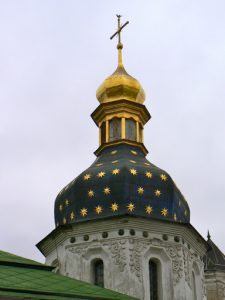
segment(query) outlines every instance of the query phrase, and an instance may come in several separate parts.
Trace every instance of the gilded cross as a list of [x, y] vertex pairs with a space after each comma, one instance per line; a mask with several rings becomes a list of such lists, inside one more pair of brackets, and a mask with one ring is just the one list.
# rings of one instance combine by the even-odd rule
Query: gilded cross
[[117, 35], [118, 35], [118, 43], [117, 47], [118, 49], [122, 49], [123, 46], [121, 42], [121, 32], [124, 27], [128, 24], [129, 24], [129, 21], [125, 22], [122, 26], [120, 23], [120, 21], [121, 15], [116, 15], [118, 20], [118, 28], [116, 32], [109, 38], [112, 39]]

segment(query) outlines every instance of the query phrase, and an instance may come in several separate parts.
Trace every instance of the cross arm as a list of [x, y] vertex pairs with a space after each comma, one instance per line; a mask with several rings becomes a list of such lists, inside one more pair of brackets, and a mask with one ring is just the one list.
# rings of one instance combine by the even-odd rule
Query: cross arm
[[128, 24], [129, 24], [129, 21], [126, 21], [114, 34], [109, 38], [112, 39], [116, 36], [116, 35], [120, 33], [123, 28]]

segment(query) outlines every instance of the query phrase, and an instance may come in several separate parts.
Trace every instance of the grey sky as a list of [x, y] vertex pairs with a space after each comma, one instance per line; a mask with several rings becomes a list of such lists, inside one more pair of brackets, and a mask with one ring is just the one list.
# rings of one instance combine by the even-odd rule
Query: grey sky
[[225, 204], [225, 186], [224, 182], [225, 166], [225, 81], [225, 1], [190, 0], [124, 1], [51, 0], [19, 0], [0, 0], [0, 142], [0, 194], [1, 208], [0, 213], [1, 249], [43, 261], [42, 255], [36, 249], [34, 245], [54, 228], [54, 201], [58, 191], [94, 161], [93, 153], [98, 146], [98, 130], [89, 116], [98, 104], [95, 94], [97, 88], [104, 79], [113, 72], [116, 66], [116, 40], [110, 42], [109, 38], [116, 28], [116, 12], [123, 15], [122, 22], [130, 21], [123, 34], [124, 52], [124, 63], [127, 71], [141, 82], [147, 96], [145, 104], [153, 117], [145, 128], [145, 144], [149, 151], [149, 160], [169, 172], [188, 201], [191, 211], [191, 223], [204, 237], [209, 229], [213, 239], [224, 252], [225, 250], [224, 220]]

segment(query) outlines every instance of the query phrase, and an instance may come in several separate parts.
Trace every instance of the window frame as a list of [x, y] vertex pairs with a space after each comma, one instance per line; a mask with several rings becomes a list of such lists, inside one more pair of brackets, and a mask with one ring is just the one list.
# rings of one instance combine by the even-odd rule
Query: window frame
[[[137, 126], [136, 121], [132, 118], [126, 118], [125, 121], [125, 139], [131, 141], [135, 141], [136, 143], [137, 139]], [[128, 122], [129, 122], [132, 121], [134, 125], [133, 129], [132, 127], [133, 130], [132, 130], [134, 133], [134, 138], [129, 138], [128, 133], [129, 129], [128, 131], [129, 128], [127, 126]]]
[[[92, 280], [93, 284], [100, 287], [104, 287], [104, 263], [102, 259], [101, 258], [97, 258], [92, 261]], [[98, 276], [100, 276], [100, 280], [98, 277]], [[98, 268], [100, 267], [101, 269]], [[100, 275], [99, 274], [100, 271]]]

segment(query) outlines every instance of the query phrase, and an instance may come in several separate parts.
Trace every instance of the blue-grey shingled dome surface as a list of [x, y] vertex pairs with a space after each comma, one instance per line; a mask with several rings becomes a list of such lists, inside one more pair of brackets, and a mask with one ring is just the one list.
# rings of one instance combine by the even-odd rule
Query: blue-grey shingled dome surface
[[106, 218], [112, 218], [116, 216], [130, 215], [143, 218], [166, 220], [172, 222], [190, 223], [190, 212], [189, 207], [184, 197], [168, 173], [149, 162], [142, 151], [141, 148], [124, 144], [115, 146], [112, 146], [104, 149], [91, 166], [83, 172], [64, 188], [58, 195], [55, 202], [55, 222], [56, 226]]

